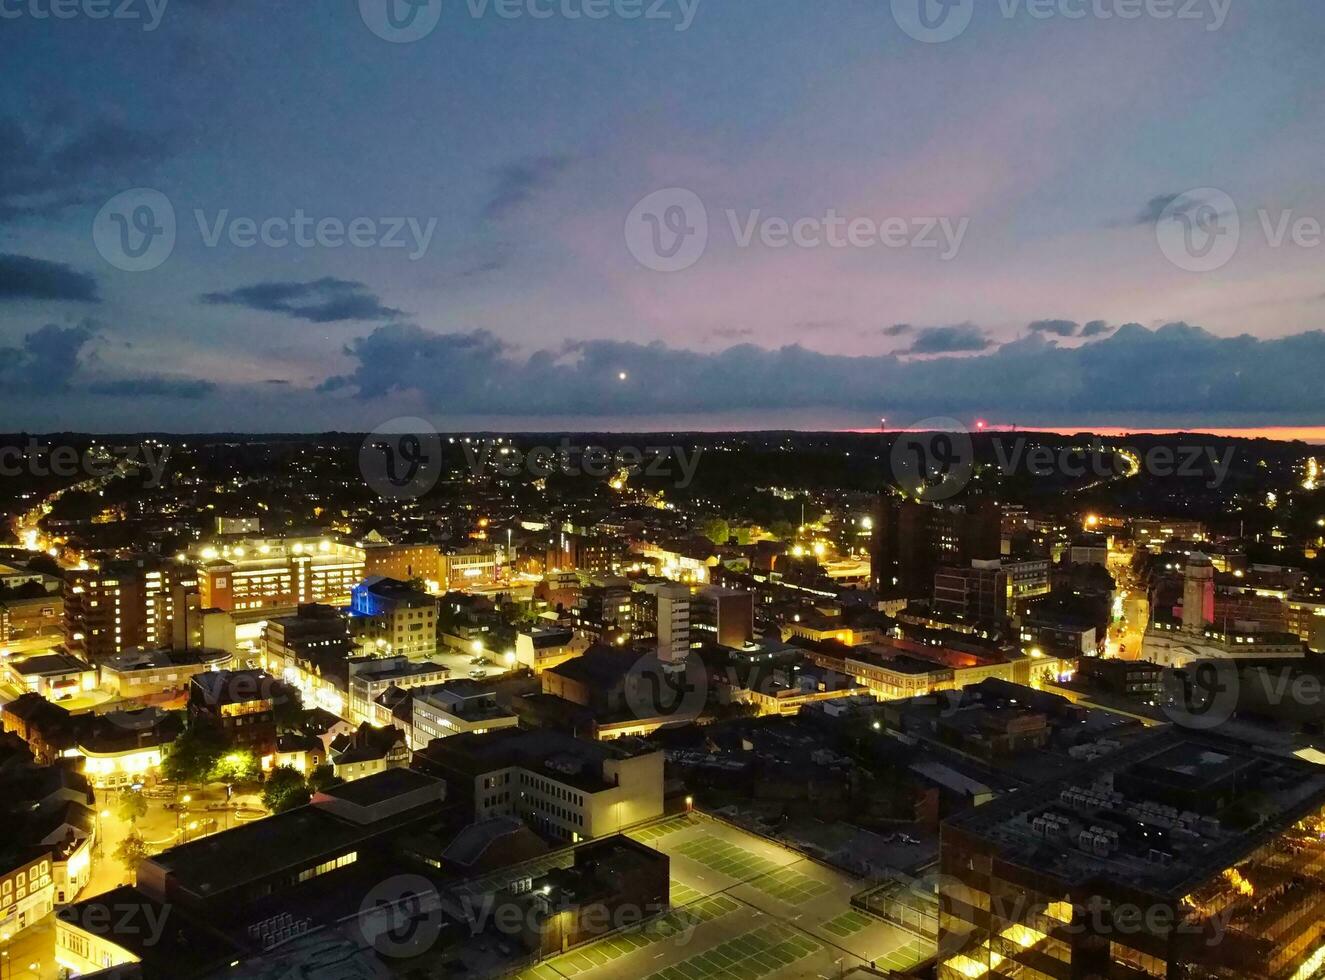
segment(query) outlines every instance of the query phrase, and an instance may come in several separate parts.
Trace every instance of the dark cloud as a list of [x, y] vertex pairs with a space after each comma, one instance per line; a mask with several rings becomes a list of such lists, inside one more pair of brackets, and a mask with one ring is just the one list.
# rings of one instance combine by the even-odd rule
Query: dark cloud
[[91, 276], [77, 271], [65, 264], [16, 254], [0, 253], [0, 299], [36, 299], [95, 303], [100, 301], [96, 279]]
[[884, 336], [893, 337], [897, 337], [907, 335], [913, 333], [915, 329], [912, 324], [900, 323], [881, 328], [881, 332]]
[[217, 388], [213, 383], [199, 379], [150, 376], [109, 380], [90, 383], [86, 388], [90, 394], [126, 398], [149, 397], [190, 400], [200, 399], [212, 393]]
[[[1189, 191], [1181, 194], [1164, 194], [1153, 197], [1147, 203], [1132, 219], [1119, 223], [1124, 226], [1152, 226], [1158, 224], [1165, 216], [1165, 212], [1172, 219], [1184, 214], [1190, 214], [1209, 202]], [[1173, 204], [1182, 201], [1180, 207], [1174, 208]]]
[[1158, 195], [1152, 198], [1133, 219], [1129, 224], [1136, 225], [1153, 225], [1158, 222], [1167, 208], [1181, 197], [1181, 194], [1172, 193]]
[[363, 283], [327, 277], [309, 282], [265, 282], [228, 291], [204, 294], [199, 301], [211, 305], [235, 305], [258, 311], [280, 313], [293, 318], [319, 323], [384, 320], [402, 316], [401, 310], [385, 306]]
[[[1126, 423], [1140, 416], [1175, 420], [1220, 416], [1301, 421], [1318, 418], [1324, 404], [1318, 379], [1325, 371], [1325, 333], [1317, 331], [1269, 341], [1247, 336], [1221, 338], [1188, 324], [1174, 323], [1153, 331], [1134, 323], [1123, 325], [1110, 337], [1075, 347], [1062, 347], [1035, 333], [980, 356], [913, 360], [891, 354], [853, 357], [821, 354], [796, 345], [771, 350], [745, 344], [710, 353], [616, 341], [586, 341], [524, 357], [489, 332], [437, 334], [411, 324], [385, 324], [346, 348], [355, 369], [323, 383], [322, 391], [344, 390], [366, 400], [400, 392], [416, 392], [436, 412], [507, 416], [558, 415], [611, 416], [734, 411], [769, 408], [830, 408], [915, 416], [982, 414], [1026, 422]], [[624, 387], [612, 381], [624, 369], [635, 383]]]
[[486, 275], [504, 269], [507, 265], [509, 260], [507, 256], [501, 255], [479, 260], [465, 267], [458, 275], [462, 278], [472, 278]]
[[85, 347], [98, 333], [97, 325], [92, 321], [85, 321], [73, 326], [47, 324], [26, 335], [18, 348], [0, 348], [0, 383], [11, 390], [46, 394], [66, 391], [78, 368], [79, 357]]
[[1065, 338], [1070, 338], [1076, 336], [1080, 325], [1074, 321], [1050, 319], [1034, 321], [1028, 325], [1029, 332], [1055, 336]]
[[173, 151], [172, 143], [164, 137], [109, 121], [76, 119], [71, 112], [53, 111], [36, 118], [20, 120], [10, 117], [0, 117], [0, 221], [55, 215], [71, 207], [89, 203], [101, 204], [131, 179], [141, 178], [143, 171], [170, 156]]
[[1101, 320], [1089, 321], [1082, 329], [1080, 336], [1083, 338], [1093, 338], [1105, 336], [1118, 329]]
[[492, 194], [484, 208], [484, 216], [489, 219], [502, 219], [531, 201], [535, 195], [549, 187], [571, 162], [569, 157], [558, 155], [545, 155], [515, 161], [496, 170], [497, 182]]
[[973, 324], [966, 323], [956, 325], [925, 327], [917, 330], [912, 344], [904, 353], [924, 355], [979, 352], [987, 350], [995, 345], [984, 330]]

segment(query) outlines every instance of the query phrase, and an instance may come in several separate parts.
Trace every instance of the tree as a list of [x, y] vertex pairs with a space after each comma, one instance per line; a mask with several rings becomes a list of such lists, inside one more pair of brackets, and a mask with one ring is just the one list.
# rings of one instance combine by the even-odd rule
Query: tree
[[140, 792], [134, 791], [128, 791], [121, 795], [116, 806], [116, 812], [119, 818], [131, 824], [131, 826], [136, 826], [136, 821], [146, 815], [148, 808], [148, 804]]
[[300, 691], [291, 685], [281, 685], [281, 689], [273, 696], [273, 714], [278, 730], [284, 732], [300, 730], [305, 720], [305, 712]]
[[316, 792], [324, 790], [342, 782], [335, 776], [334, 767], [330, 764], [323, 763], [312, 770], [307, 779], [307, 785], [311, 791]]
[[729, 522], [721, 518], [712, 518], [703, 522], [700, 529], [702, 534], [715, 544], [720, 545], [727, 544], [731, 534]]
[[796, 535], [796, 527], [788, 521], [782, 520], [773, 522], [769, 528], [769, 533], [776, 539], [783, 541], [790, 541]]
[[288, 766], [280, 766], [272, 770], [263, 791], [263, 804], [273, 815], [310, 802], [310, 794], [303, 775], [298, 770]]
[[196, 725], [186, 729], [176, 738], [163, 758], [161, 768], [163, 779], [173, 783], [202, 783], [208, 781], [219, 760], [226, 752], [226, 745], [221, 735], [206, 725]]
[[261, 779], [261, 769], [258, 761], [251, 750], [244, 749], [231, 749], [223, 753], [214, 763], [207, 775], [206, 781], [230, 784], [241, 782], [253, 782]]
[[139, 864], [149, 856], [146, 841], [134, 830], [116, 845], [114, 853], [116, 859], [124, 865], [127, 871], [134, 872]]

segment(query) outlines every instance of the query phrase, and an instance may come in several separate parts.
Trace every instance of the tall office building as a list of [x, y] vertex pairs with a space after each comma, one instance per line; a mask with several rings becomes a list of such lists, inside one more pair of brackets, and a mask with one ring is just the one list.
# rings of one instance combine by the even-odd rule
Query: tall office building
[[689, 587], [679, 584], [665, 583], [647, 586], [645, 590], [652, 593], [656, 599], [656, 619], [655, 628], [658, 658], [664, 666], [678, 668], [684, 665], [689, 655], [691, 640], [691, 592]]
[[966, 567], [944, 566], [935, 574], [933, 589], [933, 608], [937, 614], [960, 618], [973, 623], [996, 624], [1008, 619], [1010, 590], [1008, 574], [998, 559], [988, 560], [976, 560]]
[[197, 570], [186, 564], [151, 556], [137, 559], [110, 561], [95, 569], [72, 570], [66, 578], [64, 596], [65, 643], [70, 652], [94, 663], [133, 647], [163, 647], [173, 642], [175, 620], [185, 615], [190, 596], [198, 587]]
[[1184, 582], [1182, 624], [1184, 630], [1201, 634], [1215, 619], [1214, 568], [1210, 558], [1198, 552], [1190, 554], [1184, 573]]
[[976, 501], [966, 505], [943, 505], [898, 500], [885, 496], [881, 500], [874, 524], [874, 544], [872, 558], [872, 576], [875, 590], [885, 595], [902, 595], [912, 599], [930, 597], [936, 573], [940, 567], [965, 565], [974, 560], [993, 560], [1001, 557], [1002, 511], [993, 501]]
[[695, 633], [725, 646], [739, 649], [754, 639], [754, 595], [747, 591], [716, 586], [709, 586], [699, 590], [690, 600], [691, 628]]

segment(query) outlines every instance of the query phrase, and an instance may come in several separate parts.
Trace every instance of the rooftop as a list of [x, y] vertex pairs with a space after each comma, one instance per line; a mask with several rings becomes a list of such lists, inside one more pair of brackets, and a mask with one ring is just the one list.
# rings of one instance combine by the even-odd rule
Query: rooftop
[[30, 657], [21, 661], [11, 663], [12, 669], [25, 676], [43, 676], [90, 671], [94, 669], [91, 665], [76, 657], [64, 652], [53, 652]]
[[1244, 744], [1214, 735], [1164, 729], [1150, 733], [1059, 778], [1017, 792], [950, 819], [946, 826], [992, 842], [1002, 860], [1034, 869], [1052, 868], [1056, 876], [1075, 885], [1102, 879], [1180, 897], [1309, 814], [1325, 808], [1325, 770], [1306, 762], [1263, 754]]

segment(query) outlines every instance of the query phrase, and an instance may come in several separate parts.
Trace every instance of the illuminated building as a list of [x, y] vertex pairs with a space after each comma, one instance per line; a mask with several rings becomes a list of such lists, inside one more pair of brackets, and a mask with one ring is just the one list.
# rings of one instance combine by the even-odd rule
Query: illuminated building
[[23, 598], [10, 597], [0, 600], [0, 644], [44, 636], [63, 636], [63, 597], [58, 592], [37, 597]]
[[403, 691], [442, 683], [449, 678], [450, 670], [441, 663], [412, 661], [403, 654], [384, 657], [363, 656], [350, 659], [348, 664], [350, 693], [348, 711], [340, 715], [355, 724], [366, 721], [375, 726], [384, 727], [393, 724], [392, 712], [378, 700], [393, 687]]
[[206, 671], [229, 667], [233, 658], [227, 650], [196, 648], [177, 650], [163, 648], [129, 650], [105, 659], [100, 668], [102, 689], [122, 699], [133, 699], [186, 691], [193, 676]]
[[94, 717], [80, 725], [72, 754], [83, 756], [83, 773], [96, 789], [120, 789], [144, 782], [159, 773], [163, 752], [179, 734], [181, 725], [177, 715], [151, 707], [130, 711], [120, 711]]
[[419, 579], [439, 586], [446, 581], [446, 560], [437, 545], [426, 543], [411, 544], [407, 543], [394, 544], [384, 541], [370, 541], [362, 543], [365, 559], [364, 578], [378, 576], [404, 581]]
[[575, 640], [573, 631], [569, 629], [554, 628], [550, 629], [528, 629], [517, 632], [514, 653], [515, 662], [531, 670], [537, 675], [582, 653], [587, 644]]
[[202, 673], [193, 677], [189, 687], [188, 712], [190, 724], [207, 724], [220, 732], [233, 747], [248, 749], [266, 766], [267, 757], [274, 757], [277, 731], [276, 710], [290, 698], [286, 685], [263, 670], [226, 670]]
[[188, 557], [199, 565], [199, 588], [202, 607], [230, 611], [291, 607], [306, 603], [325, 602], [341, 605], [347, 603], [353, 586], [363, 578], [365, 560], [363, 548], [323, 538], [291, 538], [287, 539], [253, 539], [234, 544], [208, 545], [191, 550]]
[[691, 642], [691, 590], [687, 585], [667, 583], [651, 583], [642, 587], [641, 592], [652, 599], [651, 603], [646, 599], [644, 604], [653, 606], [653, 622], [658, 660], [666, 667], [683, 665], [690, 654]]
[[1207, 537], [1204, 524], [1198, 521], [1136, 518], [1131, 521], [1133, 539], [1138, 547], [1158, 552], [1171, 540], [1202, 541]]
[[295, 616], [277, 617], [267, 621], [263, 634], [263, 663], [267, 670], [299, 689], [305, 708], [319, 707], [339, 716], [344, 716], [348, 705], [349, 660], [358, 649], [350, 637], [347, 618], [337, 609], [319, 604], [300, 605]]
[[433, 739], [468, 733], [480, 734], [496, 729], [517, 726], [518, 718], [498, 703], [496, 685], [467, 678], [460, 678], [437, 685], [413, 689], [410, 743], [413, 748], [423, 748]]
[[621, 538], [575, 534], [562, 532], [557, 534], [549, 541], [545, 556], [545, 567], [558, 569], [562, 571], [576, 570], [595, 575], [611, 574], [617, 570], [626, 550]]
[[373, 576], [352, 588], [350, 607], [351, 631], [368, 647], [376, 646], [395, 655], [421, 657], [435, 653], [437, 644], [437, 598], [412, 588], [405, 582]]
[[495, 549], [481, 544], [475, 544], [467, 547], [448, 551], [444, 556], [445, 575], [443, 580], [447, 588], [458, 590], [479, 585], [488, 585], [496, 582], [499, 565]]
[[1188, 558], [1184, 579], [1182, 615], [1183, 629], [1189, 632], [1199, 634], [1215, 621], [1214, 606], [1214, 568], [1209, 558], [1200, 553], [1193, 553]]
[[941, 831], [937, 978], [941, 980], [975, 980], [982, 977], [1125, 978], [1192, 976], [1220, 978], [1309, 977], [1325, 962], [1325, 841], [1325, 770], [1298, 760], [1265, 756], [1229, 739], [1164, 730], [1140, 738], [1061, 777], [1007, 795], [947, 820]]
[[0, 852], [0, 941], [7, 941], [46, 916], [53, 910], [55, 890], [52, 872], [52, 855], [50, 850], [20, 845], [7, 841], [4, 850]]
[[663, 813], [663, 751], [649, 747], [636, 750], [617, 743], [584, 740], [556, 731], [507, 728], [484, 734], [467, 734], [437, 739], [416, 755], [416, 764], [447, 779], [459, 802], [476, 821], [502, 816], [518, 816], [537, 832], [572, 843], [616, 832], [637, 822], [659, 816]]
[[3, 662], [6, 678], [22, 691], [39, 694], [53, 701], [76, 697], [97, 687], [97, 669], [79, 658], [57, 651], [21, 659], [10, 659]]
[[160, 647], [171, 643], [177, 614], [186, 608], [187, 598], [198, 586], [197, 570], [184, 563], [152, 558], [109, 562], [98, 569], [80, 569], [67, 572], [64, 595], [65, 646], [72, 653], [96, 663], [109, 656], [137, 647]]

